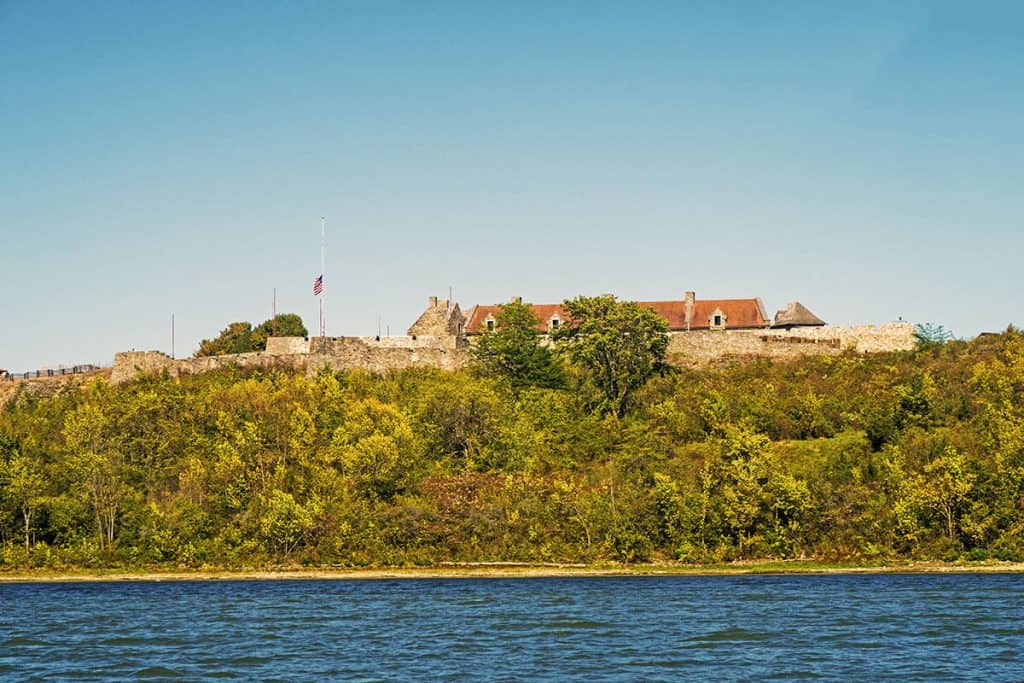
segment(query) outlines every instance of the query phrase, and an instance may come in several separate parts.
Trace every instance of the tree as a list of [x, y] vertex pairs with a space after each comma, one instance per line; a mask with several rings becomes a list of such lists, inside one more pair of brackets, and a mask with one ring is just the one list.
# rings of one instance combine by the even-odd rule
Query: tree
[[112, 449], [107, 433], [111, 426], [106, 415], [95, 405], [86, 404], [68, 415], [65, 420], [63, 432], [70, 456], [67, 465], [77, 485], [93, 510], [100, 546], [109, 548], [113, 546], [117, 522], [123, 500], [129, 492], [121, 477], [122, 456]]
[[654, 375], [667, 369], [664, 360], [668, 343], [668, 324], [657, 313], [634, 302], [620, 302], [610, 295], [595, 297], [582, 296], [564, 302], [563, 306], [570, 319], [555, 332], [553, 336], [560, 348], [574, 364], [581, 368], [603, 397], [602, 410], [624, 418], [634, 393]]
[[929, 350], [943, 345], [954, 338], [953, 333], [941, 325], [930, 323], [924, 323], [915, 325], [914, 336], [919, 350]]
[[266, 350], [266, 341], [271, 335], [282, 336], [308, 336], [308, 332], [300, 316], [296, 314], [278, 314], [275, 318], [267, 320], [255, 328], [248, 322], [233, 322], [214, 339], [202, 341], [195, 357], [201, 357], [253, 352]]
[[23, 527], [25, 549], [30, 549], [34, 518], [44, 501], [46, 480], [38, 462], [22, 454], [16, 454], [6, 466], [0, 463], [0, 473], [5, 474], [7, 497], [20, 515]]
[[299, 315], [288, 313], [279, 314], [274, 318], [266, 320], [252, 331], [251, 338], [252, 351], [262, 351], [266, 349], [266, 341], [270, 336], [289, 337], [308, 337], [308, 331]]
[[389, 500], [402, 491], [409, 482], [420, 448], [407, 416], [394, 406], [370, 398], [358, 401], [348, 406], [343, 424], [336, 429], [332, 441], [332, 447], [345, 473], [353, 478], [359, 487], [371, 495], [383, 500]]
[[252, 351], [252, 325], [247, 322], [235, 322], [228, 325], [217, 337], [211, 340], [202, 340], [195, 357], [214, 356], [241, 353]]
[[923, 473], [914, 481], [914, 493], [916, 501], [924, 507], [938, 513], [944, 523], [944, 532], [951, 541], [955, 539], [959, 530], [959, 519], [977, 479], [976, 475], [969, 471], [965, 457], [951, 447], [947, 447], [942, 455], [929, 462], [923, 469]]
[[472, 349], [472, 357], [477, 367], [484, 372], [505, 377], [516, 390], [529, 387], [560, 388], [566, 383], [563, 369], [549, 347], [540, 345], [540, 338], [536, 330], [539, 321], [530, 305], [519, 302], [512, 302], [501, 306], [496, 319], [495, 329], [486, 332]]

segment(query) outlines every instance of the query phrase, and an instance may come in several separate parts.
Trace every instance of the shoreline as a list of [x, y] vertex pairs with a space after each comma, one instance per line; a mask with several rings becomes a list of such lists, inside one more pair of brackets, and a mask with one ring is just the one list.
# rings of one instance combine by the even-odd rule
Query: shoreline
[[275, 569], [151, 571], [77, 570], [61, 573], [48, 571], [30, 572], [0, 572], [0, 584], [21, 583], [83, 583], [248, 581], [472, 579], [626, 577], [800, 575], [879, 574], [961, 574], [1024, 573], [1024, 563], [996, 562], [957, 564], [938, 562], [914, 562], [873, 565], [852, 565], [793, 561], [789, 562], [756, 562], [721, 565], [686, 565], [654, 564], [622, 566], [606, 565], [490, 563], [454, 563], [428, 567], [318, 568], [285, 568]]

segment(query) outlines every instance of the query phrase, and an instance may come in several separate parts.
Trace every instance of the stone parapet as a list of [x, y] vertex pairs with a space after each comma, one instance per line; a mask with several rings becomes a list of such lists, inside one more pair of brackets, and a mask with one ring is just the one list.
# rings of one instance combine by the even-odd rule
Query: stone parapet
[[912, 323], [899, 322], [880, 325], [806, 327], [789, 329], [723, 330], [698, 330], [671, 334], [668, 349], [669, 361], [682, 365], [698, 366], [724, 359], [753, 359], [757, 358], [792, 359], [809, 355], [837, 355], [846, 351], [873, 353], [912, 350], [915, 346], [914, 327]]
[[111, 377], [111, 383], [117, 384], [131, 380], [140, 374], [148, 375], [168, 371], [173, 371], [176, 361], [166, 354], [158, 351], [116, 352]]
[[309, 353], [310, 345], [310, 339], [307, 337], [271, 337], [267, 339], [266, 350], [266, 354], [271, 355], [283, 355], [304, 354]]
[[462, 368], [468, 360], [468, 349], [464, 338], [450, 337], [336, 337], [304, 339], [300, 338], [270, 338], [267, 351], [196, 358], [174, 359], [159, 351], [123, 352], [116, 354], [111, 379], [114, 384], [126, 382], [143, 375], [165, 374], [172, 378], [230, 368], [288, 369], [313, 375], [325, 366], [333, 370], [363, 369], [374, 373], [411, 367], [434, 367], [447, 370]]
[[[324, 367], [337, 371], [360, 369], [379, 373], [411, 367], [430, 367], [446, 370], [456, 370], [466, 366], [470, 360], [469, 341], [461, 335], [433, 336], [410, 335], [395, 337], [270, 338], [267, 351], [200, 358], [174, 359], [159, 351], [123, 352], [116, 355], [111, 377], [113, 384], [129, 381], [140, 375], [163, 374], [172, 377], [197, 374], [232, 367], [293, 370], [313, 375]], [[829, 326], [786, 329], [700, 330], [670, 333], [667, 359], [674, 364], [698, 367], [725, 359], [749, 360], [758, 358], [793, 359], [809, 355], [834, 355], [847, 351], [873, 353], [914, 349], [914, 325], [901, 322], [874, 326], [869, 325], [848, 327]]]
[[370, 349], [454, 349], [466, 346], [465, 339], [456, 335], [436, 336], [411, 335], [411, 336], [363, 337], [315, 337], [310, 340], [309, 353], [314, 354], [322, 354], [345, 353], [355, 345], [360, 345]]

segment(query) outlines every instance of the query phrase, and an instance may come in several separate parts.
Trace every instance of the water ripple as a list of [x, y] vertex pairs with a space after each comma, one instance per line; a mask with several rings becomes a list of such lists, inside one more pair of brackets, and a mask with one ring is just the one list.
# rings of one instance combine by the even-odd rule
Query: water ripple
[[200, 583], [0, 584], [0, 679], [57, 681], [258, 679], [263, 680], [597, 681], [756, 680], [1021, 680], [1019, 665], [1024, 646], [1024, 577], [1016, 575], [854, 575], [846, 576], [653, 577], [491, 580], [243, 581]]

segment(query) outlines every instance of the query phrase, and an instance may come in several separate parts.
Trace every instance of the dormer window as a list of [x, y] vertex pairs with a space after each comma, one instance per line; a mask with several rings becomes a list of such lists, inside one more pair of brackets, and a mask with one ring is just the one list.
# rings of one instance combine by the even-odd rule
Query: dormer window
[[722, 330], [726, 328], [727, 320], [727, 316], [720, 308], [716, 308], [710, 315], [708, 319], [708, 325], [711, 330]]
[[490, 332], [494, 331], [495, 327], [495, 320], [493, 319], [488, 319], [486, 322], [486, 329], [489, 333]]
[[557, 318], [552, 318], [550, 321], [550, 331], [555, 333], [558, 329], [561, 321]]

